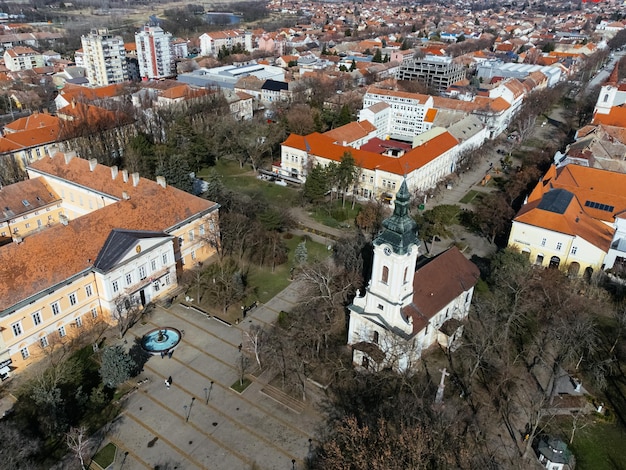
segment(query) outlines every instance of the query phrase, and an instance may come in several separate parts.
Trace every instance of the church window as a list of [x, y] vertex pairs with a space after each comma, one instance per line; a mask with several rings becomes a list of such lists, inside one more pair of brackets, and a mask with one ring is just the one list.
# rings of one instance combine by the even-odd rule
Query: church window
[[404, 274], [403, 282], [406, 283], [407, 283], [408, 267], [405, 267]]
[[378, 304], [377, 307], [379, 310], [384, 310], [384, 308], [382, 304]]
[[382, 273], [381, 282], [387, 284], [389, 279], [389, 269], [387, 266], [383, 266]]
[[376, 331], [374, 331], [372, 337], [372, 341], [374, 344], [378, 344], [379, 342], [379, 333]]
[[603, 102], [606, 103], [608, 101], [609, 95], [607, 94], [605, 94]]

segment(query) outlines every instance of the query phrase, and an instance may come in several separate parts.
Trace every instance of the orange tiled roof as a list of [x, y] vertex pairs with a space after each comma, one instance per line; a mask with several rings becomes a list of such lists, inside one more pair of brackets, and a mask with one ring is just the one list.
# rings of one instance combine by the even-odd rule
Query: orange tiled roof
[[372, 132], [376, 130], [375, 126], [366, 120], [364, 121], [356, 122], [352, 122], [334, 129], [323, 134], [330, 137], [335, 141], [339, 143], [346, 142], [350, 143], [362, 138], [364, 138]]
[[398, 175], [404, 175], [420, 168], [456, 146], [458, 142], [450, 133], [446, 131], [414, 148], [400, 157], [389, 157], [362, 150], [348, 148], [335, 144], [333, 139], [326, 135], [315, 133], [303, 136], [291, 134], [282, 145], [306, 151], [311, 155], [339, 162], [346, 151], [350, 152], [359, 167], [370, 170], [379, 170]]
[[189, 194], [170, 186], [163, 188], [154, 181], [141, 178], [137, 187], [133, 186], [132, 177], [124, 184], [121, 173], [112, 181], [110, 168], [102, 165], [97, 165], [93, 172], [89, 170], [89, 161], [75, 157], [66, 165], [63, 155], [58, 154], [53, 158], [46, 157], [34, 163], [31, 167], [42, 173], [62, 178], [121, 199], [123, 190], [127, 192], [131, 199], [122, 200], [70, 221], [66, 227], [60, 224], [25, 238], [21, 244], [11, 244], [0, 248], [0, 311], [92, 267], [111, 230], [118, 228], [130, 230], [167, 231], [183, 223], [192, 216], [218, 208], [215, 203]]
[[211, 91], [206, 89], [193, 89], [185, 84], [166, 89], [158, 95], [161, 98], [169, 99], [173, 100], [178, 99], [189, 99], [198, 97], [206, 95], [211, 93]]
[[431, 97], [428, 95], [416, 93], [412, 93], [401, 91], [385, 89], [373, 86], [368, 88], [367, 93], [377, 94], [387, 96], [391, 96], [411, 99], [423, 104]]
[[612, 212], [584, 206], [584, 211], [593, 218], [607, 222], [612, 223], [616, 214], [626, 210], [626, 194], [623, 189], [626, 185], [626, 174], [572, 164], [557, 169], [554, 165], [547, 171], [542, 180], [533, 190], [529, 196], [528, 201], [532, 202], [541, 199], [545, 193], [552, 189], [565, 189], [574, 194], [582, 206], [587, 200], [615, 207]]
[[44, 127], [58, 125], [58, 118], [47, 113], [35, 113], [16, 120], [5, 125], [5, 132], [15, 132]]
[[608, 114], [595, 113], [593, 119], [592, 124], [602, 124], [610, 126], [621, 127], [626, 127], [626, 106], [617, 106], [611, 108]]
[[59, 139], [60, 133], [60, 124], [58, 123], [54, 125], [11, 133], [4, 137], [0, 137], [0, 153], [11, 152], [27, 148], [34, 147], [55, 142]]
[[[46, 183], [42, 178], [34, 178], [34, 179], [26, 180], [18, 184], [13, 184], [0, 188], [0, 222], [4, 222], [20, 215], [35, 211], [39, 208], [61, 200]], [[28, 202], [25, 205], [24, 201]]]
[[424, 123], [425, 122], [431, 123], [435, 121], [434, 120], [437, 114], [437, 109], [431, 108], [426, 112], [424, 119]]
[[100, 87], [86, 87], [78, 85], [66, 84], [60, 93], [69, 103], [73, 100], [80, 101], [93, 101], [101, 99], [115, 97], [122, 93], [125, 87], [123, 84], [116, 84]]

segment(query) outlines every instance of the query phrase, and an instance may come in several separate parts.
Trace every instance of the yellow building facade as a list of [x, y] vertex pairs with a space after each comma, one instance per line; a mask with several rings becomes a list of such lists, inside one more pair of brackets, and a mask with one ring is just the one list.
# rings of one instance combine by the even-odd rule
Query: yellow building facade
[[172, 295], [178, 286], [178, 277], [183, 270], [193, 268], [213, 255], [219, 235], [218, 204], [194, 196], [167, 185], [163, 177], [156, 182], [117, 169], [79, 158], [71, 153], [63, 154], [56, 152], [53, 156], [40, 159], [28, 167], [29, 180], [15, 185], [45, 186], [55, 198], [54, 205], [58, 222], [29, 233], [0, 248], [0, 377], [4, 379], [26, 367], [46, 353], [53, 343], [66, 341], [102, 320], [115, 324], [131, 308], [141, 308], [154, 300]]

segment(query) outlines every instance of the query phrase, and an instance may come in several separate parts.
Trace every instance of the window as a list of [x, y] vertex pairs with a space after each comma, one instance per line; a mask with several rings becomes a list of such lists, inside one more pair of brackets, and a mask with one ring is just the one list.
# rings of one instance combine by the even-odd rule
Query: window
[[42, 336], [44, 337], [41, 337], [39, 341], [40, 341], [40, 345], [42, 348], [46, 348], [49, 344], [47, 336]]
[[114, 293], [117, 293], [119, 290], [119, 280], [115, 280], [113, 281], [112, 282], [112, 289]]
[[53, 315], [58, 315], [61, 311], [59, 302], [55, 302], [51, 304], [51, 308], [53, 313]]
[[85, 287], [86, 296], [89, 297], [91, 297], [93, 294], [93, 292], [91, 284], [90, 284]]
[[389, 269], [387, 266], [383, 266], [381, 280], [381, 282], [387, 284], [389, 279]]
[[546, 237], [545, 239], [544, 237], [541, 242], [541, 246], [545, 246], [547, 241]]
[[150, 263], [151, 263], [151, 269], [153, 272], [157, 270], [157, 259], [155, 258], [156, 259], [152, 259]]
[[22, 334], [23, 333], [23, 329], [21, 323], [21, 321], [20, 321], [13, 324], [11, 325], [14, 336], [18, 336]]
[[535, 264], [540, 265], [542, 265], [544, 257], [542, 254], [538, 254], [540, 255], [537, 255]]
[[189, 241], [193, 241], [195, 239], [195, 235], [193, 230], [190, 230], [188, 233], [188, 237]]
[[559, 241], [556, 245], [556, 250], [559, 251], [562, 249], [562, 243], [560, 242]]
[[378, 304], [377, 307], [379, 310], [384, 310], [384, 308], [382, 304]]
[[147, 272], [146, 265], [143, 265], [139, 267], [139, 276], [140, 280], [142, 280], [146, 279], [147, 275]]
[[82, 317], [77, 317], [75, 321], [76, 327], [81, 328], [83, 326], [83, 322]]
[[30, 228], [30, 223], [26, 223], [25, 226], [25, 228]]
[[573, 246], [571, 249], [571, 254], [574, 255], [575, 255], [577, 251], [577, 247]]
[[73, 306], [77, 304], [77, 297], [76, 293], [71, 293], [69, 296], [70, 305]]
[[378, 344], [379, 342], [379, 332], [375, 331], [374, 330], [372, 337], [372, 341], [374, 344]]
[[196, 254], [195, 250], [192, 250], [191, 253], [191, 259], [194, 260], [196, 259]]
[[24, 360], [28, 359], [30, 355], [29, 351], [27, 347], [25, 347], [20, 350], [22, 357]]
[[66, 331], [64, 326], [61, 326], [58, 330], [58, 332], [61, 338], [66, 336]]
[[202, 223], [199, 227], [199, 234], [200, 236], [204, 236], [205, 234], [205, 225], [203, 224]]
[[362, 359], [362, 367], [366, 369], [370, 368], [369, 367], [369, 359], [368, 357], [364, 355]]
[[125, 276], [125, 281], [127, 286], [130, 286], [132, 283], [132, 273], [127, 273]]
[[403, 283], [407, 283], [408, 267], [406, 267], [404, 271], [404, 274]]
[[162, 258], [162, 263], [163, 265], [167, 265], [168, 261], [168, 253], [163, 253]]
[[35, 326], [36, 326], [42, 323], [41, 313], [39, 312], [35, 312], [32, 316], [33, 322]]
[[170, 274], [166, 274], [165, 277], [165, 284], [170, 286], [171, 282]]

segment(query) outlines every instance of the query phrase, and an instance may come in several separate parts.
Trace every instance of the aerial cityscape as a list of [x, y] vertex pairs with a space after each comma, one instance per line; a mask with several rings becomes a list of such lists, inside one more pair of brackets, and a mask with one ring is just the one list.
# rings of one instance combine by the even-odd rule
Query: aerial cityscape
[[614, 0], [453, 2], [425, 1], [304, 2], [281, 0], [219, 2], [59, 1], [28, 0], [0, 5], [0, 469], [313, 469], [504, 469], [597, 470], [626, 468], [626, 137], [626, 3]]

